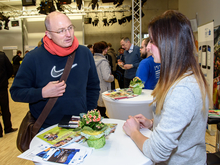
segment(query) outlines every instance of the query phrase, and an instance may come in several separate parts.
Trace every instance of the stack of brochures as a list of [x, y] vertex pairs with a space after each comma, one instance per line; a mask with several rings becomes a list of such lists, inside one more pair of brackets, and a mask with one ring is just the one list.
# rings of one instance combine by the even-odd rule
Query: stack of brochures
[[85, 158], [91, 154], [93, 150], [93, 148], [86, 147], [81, 145], [77, 143], [72, 143], [67, 146], [69, 147], [52, 147], [48, 145], [40, 145], [30, 149], [26, 151], [17, 157], [44, 164], [51, 164], [51, 165], [56, 163], [63, 164], [73, 165], [77, 165], [83, 162]]
[[[37, 135], [37, 138], [43, 142], [41, 143], [40, 143], [18, 156], [20, 158], [26, 159], [31, 161], [38, 162], [44, 164], [49, 164], [53, 165], [57, 163], [61, 164], [76, 165], [81, 164], [84, 160], [87, 157], [91, 154], [94, 148], [87, 147], [83, 145], [79, 144], [86, 141], [85, 137], [80, 134], [80, 131], [76, 131], [73, 129], [69, 129], [57, 126], [39, 135]], [[117, 124], [109, 123], [107, 123], [111, 130], [110, 133], [114, 133], [114, 132], [116, 128]]]
[[208, 115], [209, 118], [220, 118], [220, 109], [210, 109]]

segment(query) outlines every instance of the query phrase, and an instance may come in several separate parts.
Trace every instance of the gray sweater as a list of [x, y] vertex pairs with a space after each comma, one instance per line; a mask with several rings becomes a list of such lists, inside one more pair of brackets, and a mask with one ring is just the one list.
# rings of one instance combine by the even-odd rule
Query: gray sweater
[[154, 162], [159, 164], [180, 165], [202, 165], [206, 164], [206, 153], [205, 136], [208, 113], [208, 99], [206, 99], [206, 112], [203, 116], [202, 109], [203, 104], [199, 87], [194, 77], [195, 76], [188, 76], [172, 87], [169, 91], [167, 95], [160, 115], [155, 115], [155, 105], [154, 108], [154, 122], [153, 131], [150, 138], [145, 141], [143, 146], [143, 150], [144, 154]]

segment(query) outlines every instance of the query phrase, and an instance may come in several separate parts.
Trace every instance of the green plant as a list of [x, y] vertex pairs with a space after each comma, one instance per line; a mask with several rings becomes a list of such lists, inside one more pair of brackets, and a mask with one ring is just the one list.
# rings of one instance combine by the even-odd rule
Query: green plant
[[101, 117], [100, 112], [95, 109], [95, 110], [88, 111], [88, 113], [83, 115], [80, 120], [78, 124], [81, 129], [86, 126], [98, 131], [100, 130], [106, 126], [105, 124], [101, 122]]
[[136, 87], [143, 88], [144, 86], [144, 84], [139, 77], [134, 77], [132, 81], [130, 83], [131, 88], [132, 87]]

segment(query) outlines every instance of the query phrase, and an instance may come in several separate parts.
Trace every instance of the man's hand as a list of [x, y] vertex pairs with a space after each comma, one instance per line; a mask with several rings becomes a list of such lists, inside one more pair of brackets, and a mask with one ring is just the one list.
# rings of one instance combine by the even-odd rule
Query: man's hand
[[46, 86], [42, 88], [42, 97], [44, 98], [57, 97], [62, 96], [65, 91], [66, 85], [66, 84], [63, 80], [62, 82], [56, 81], [51, 81], [53, 82], [49, 82]]
[[133, 65], [131, 64], [126, 64], [123, 66], [125, 70], [126, 68], [127, 70], [133, 68]]

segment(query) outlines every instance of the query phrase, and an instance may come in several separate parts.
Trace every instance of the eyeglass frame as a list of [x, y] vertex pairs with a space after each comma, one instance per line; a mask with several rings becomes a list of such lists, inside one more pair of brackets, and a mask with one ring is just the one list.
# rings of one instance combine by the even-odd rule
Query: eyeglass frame
[[[75, 26], [71, 24], [71, 25], [66, 28], [59, 29], [61, 30], [59, 31], [51, 31], [47, 29], [48, 33], [49, 32], [57, 33], [58, 35], [62, 35], [66, 34], [67, 29], [69, 31], [72, 30], [76, 29], [75, 28]], [[68, 29], [68, 28], [72, 27], [72, 29]], [[65, 33], [64, 34], [64, 32], [65, 32]]]

